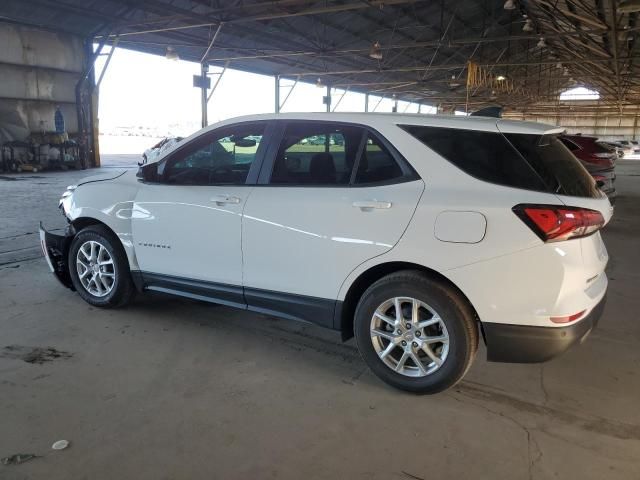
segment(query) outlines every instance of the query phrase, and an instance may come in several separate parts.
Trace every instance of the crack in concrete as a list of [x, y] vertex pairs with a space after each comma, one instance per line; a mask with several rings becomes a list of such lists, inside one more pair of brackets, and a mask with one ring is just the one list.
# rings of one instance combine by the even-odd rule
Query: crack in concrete
[[548, 402], [549, 396], [548, 397], [548, 392], [545, 385], [544, 370], [545, 367], [543, 363], [540, 368], [540, 387], [542, 391], [544, 397], [543, 401], [543, 405], [546, 406]]
[[[538, 443], [533, 436], [532, 431], [533, 430], [511, 416], [499, 411], [495, 410], [476, 402], [470, 401], [469, 403], [490, 413], [506, 420], [510, 422], [525, 433], [527, 442], [527, 471], [529, 480], [533, 480], [533, 473], [535, 465], [542, 459], [543, 455]], [[537, 451], [537, 455], [533, 458], [532, 446], [535, 446], [535, 450]], [[458, 393], [468, 398], [472, 398], [461, 391], [457, 390]], [[460, 402], [465, 403], [460, 399], [455, 399]], [[450, 396], [452, 398], [456, 397]]]
[[623, 440], [635, 440], [640, 441], [640, 425], [629, 424], [594, 416], [587, 417], [530, 402], [486, 389], [471, 385], [462, 381], [456, 388], [456, 392], [468, 398], [501, 404], [523, 413], [527, 413], [555, 420], [586, 431]]

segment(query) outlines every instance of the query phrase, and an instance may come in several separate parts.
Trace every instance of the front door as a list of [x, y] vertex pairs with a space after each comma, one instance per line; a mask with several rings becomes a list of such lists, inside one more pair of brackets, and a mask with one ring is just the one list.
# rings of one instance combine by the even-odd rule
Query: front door
[[240, 124], [206, 133], [186, 144], [159, 164], [158, 182], [143, 184], [134, 202], [132, 225], [133, 241], [138, 263], [146, 282], [157, 286], [169, 286], [165, 290], [183, 289], [202, 296], [215, 295], [228, 289], [230, 303], [242, 303], [242, 275], [241, 216], [252, 189], [250, 177], [256, 177], [265, 125], [264, 121], [250, 124]]

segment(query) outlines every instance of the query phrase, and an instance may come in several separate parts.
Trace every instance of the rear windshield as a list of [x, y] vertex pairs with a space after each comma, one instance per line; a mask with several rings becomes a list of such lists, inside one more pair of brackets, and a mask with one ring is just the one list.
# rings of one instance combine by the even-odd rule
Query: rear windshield
[[406, 131], [453, 164], [467, 173], [481, 180], [512, 187], [564, 195], [596, 198], [600, 196], [594, 181], [581, 164], [556, 136], [521, 134], [504, 134], [493, 132], [418, 126], [400, 126]]

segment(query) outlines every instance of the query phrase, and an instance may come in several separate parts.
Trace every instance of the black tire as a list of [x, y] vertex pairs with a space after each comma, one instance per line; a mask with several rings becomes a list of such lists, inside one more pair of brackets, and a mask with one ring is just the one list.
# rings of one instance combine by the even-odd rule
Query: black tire
[[[422, 394], [434, 394], [450, 388], [462, 379], [474, 360], [477, 351], [479, 334], [474, 310], [463, 296], [454, 288], [440, 281], [433, 279], [418, 271], [400, 271], [381, 278], [369, 287], [362, 296], [356, 308], [354, 322], [354, 332], [359, 351], [364, 360], [375, 375], [390, 385], [406, 391]], [[447, 355], [440, 368], [424, 376], [411, 377], [396, 372], [381, 360], [375, 348], [370, 333], [372, 318], [377, 308], [385, 302], [395, 297], [411, 297], [423, 302], [433, 308], [439, 315], [446, 328], [449, 338]], [[410, 365], [416, 365], [412, 360]]]
[[[69, 271], [72, 282], [79, 295], [89, 304], [103, 308], [111, 308], [124, 306], [130, 302], [135, 294], [135, 290], [130, 271], [128, 260], [125, 252], [119, 240], [109, 229], [101, 225], [91, 225], [78, 232], [71, 243], [68, 259]], [[111, 291], [103, 296], [95, 296], [85, 288], [80, 279], [76, 265], [76, 260], [80, 247], [88, 241], [95, 241], [104, 246], [113, 261], [114, 279]]]

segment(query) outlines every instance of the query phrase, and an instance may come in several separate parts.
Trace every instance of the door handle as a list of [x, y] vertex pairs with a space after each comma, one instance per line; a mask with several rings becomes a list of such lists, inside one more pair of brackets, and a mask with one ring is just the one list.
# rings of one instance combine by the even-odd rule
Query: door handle
[[226, 195], [222, 194], [224, 195], [217, 195], [211, 198], [210, 200], [218, 205], [233, 204], [239, 204], [241, 200], [240, 198], [235, 196]]
[[353, 206], [359, 208], [364, 211], [375, 209], [387, 209], [391, 208], [392, 204], [391, 202], [383, 201], [377, 201], [373, 200], [371, 201], [357, 201], [353, 202]]

